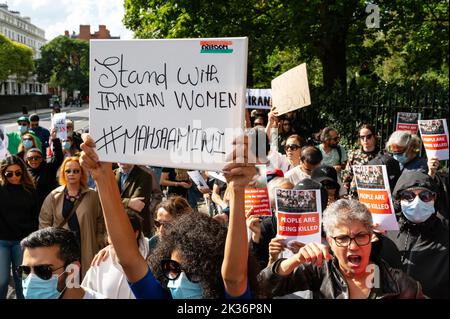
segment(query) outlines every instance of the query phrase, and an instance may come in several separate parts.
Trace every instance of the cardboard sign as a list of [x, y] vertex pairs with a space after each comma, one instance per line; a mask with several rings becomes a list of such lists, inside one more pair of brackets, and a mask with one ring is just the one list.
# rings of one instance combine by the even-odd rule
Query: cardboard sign
[[359, 201], [367, 206], [372, 215], [373, 223], [380, 223], [379, 230], [398, 230], [398, 224], [395, 215], [395, 211], [393, 206], [391, 193], [387, 174], [386, 165], [370, 165], [358, 166], [356, 165], [352, 167], [355, 177]]
[[270, 110], [271, 108], [272, 102], [272, 98], [271, 89], [247, 89], [246, 106], [246, 108], [255, 109], [266, 109]]
[[4, 125], [0, 125], [0, 160], [5, 158], [7, 154], [7, 139], [6, 129]]
[[296, 241], [305, 244], [313, 242], [321, 243], [321, 221], [322, 211], [320, 190], [298, 190], [276, 189], [277, 230], [277, 237], [284, 237], [288, 246], [291, 241]]
[[194, 182], [197, 186], [209, 188], [209, 187], [206, 182], [202, 175], [201, 175], [199, 171], [189, 171], [187, 172], [189, 176]]
[[272, 215], [267, 185], [266, 165], [256, 165], [257, 170], [258, 172], [253, 181], [249, 185], [249, 187], [246, 187], [244, 191], [245, 195], [244, 203], [245, 201], [245, 209], [246, 213], [253, 208], [253, 211], [252, 215]]
[[219, 39], [119, 40], [90, 40], [90, 133], [96, 142], [98, 155], [101, 161], [129, 163], [196, 170], [221, 170], [225, 163], [225, 157], [232, 147], [231, 143], [238, 129], [243, 130], [244, 124], [248, 38], [225, 38]]
[[436, 119], [434, 120], [419, 120], [419, 126], [422, 139], [428, 158], [436, 157], [440, 160], [449, 160], [449, 144], [448, 146], [449, 137], [448, 128], [446, 119]]
[[421, 118], [421, 114], [419, 113], [398, 112], [397, 114], [396, 129], [398, 131], [408, 131], [412, 134], [417, 134], [418, 130], [418, 122]]
[[306, 64], [304, 63], [294, 68], [293, 68], [272, 80], [271, 84], [272, 90], [272, 100], [273, 106], [276, 106], [279, 115], [281, 115], [300, 108], [307, 106], [311, 104], [309, 88], [306, 68]]
[[67, 113], [64, 112], [60, 113], [55, 113], [52, 117], [52, 128], [55, 128], [56, 132], [56, 137], [62, 141], [67, 139], [67, 133], [66, 118], [66, 114]]

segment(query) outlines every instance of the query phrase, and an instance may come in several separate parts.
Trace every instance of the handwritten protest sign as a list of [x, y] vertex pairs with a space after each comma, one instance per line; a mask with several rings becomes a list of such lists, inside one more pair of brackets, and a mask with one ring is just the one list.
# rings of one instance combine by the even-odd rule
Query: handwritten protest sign
[[231, 141], [237, 129], [243, 129], [244, 123], [248, 38], [225, 38], [219, 39], [128, 40], [90, 40], [90, 132], [95, 140], [100, 160], [112, 162], [130, 163], [199, 170], [221, 170], [225, 162], [225, 155], [231, 148]]
[[304, 63], [289, 70], [271, 81], [272, 92], [272, 98], [273, 106], [276, 106], [279, 115], [310, 105], [311, 103], [308, 81], [306, 68], [306, 64]]
[[249, 186], [245, 188], [245, 198], [244, 200], [246, 213], [253, 208], [253, 215], [272, 215], [268, 193], [267, 184], [266, 165], [256, 165], [257, 171], [257, 178], [252, 181]]
[[209, 187], [206, 182], [202, 175], [201, 175], [199, 171], [189, 171], [187, 172], [189, 176], [194, 182], [197, 186], [209, 188]]
[[52, 128], [55, 128], [56, 132], [56, 137], [62, 141], [67, 139], [67, 133], [66, 118], [66, 114], [67, 113], [64, 112], [60, 113], [55, 113], [52, 117]]
[[284, 237], [288, 246], [290, 242], [295, 241], [306, 244], [307, 243], [316, 242], [320, 243], [321, 239], [321, 219], [322, 211], [320, 190], [298, 190], [276, 189], [277, 230], [277, 237]]
[[373, 222], [380, 224], [379, 229], [382, 230], [398, 230], [398, 224], [395, 215], [386, 167], [385, 165], [370, 165], [358, 166], [356, 165], [352, 167], [354, 172], [356, 182], [359, 201], [367, 206], [372, 215]]
[[436, 157], [440, 160], [449, 160], [449, 144], [448, 146], [449, 137], [448, 128], [446, 119], [436, 119], [434, 120], [419, 120], [419, 126], [421, 135], [428, 158]]
[[7, 147], [7, 139], [6, 129], [4, 125], [0, 125], [0, 159], [4, 159], [6, 157]]
[[401, 131], [408, 131], [413, 134], [417, 134], [418, 130], [418, 122], [421, 118], [421, 114], [419, 113], [397, 112], [396, 130]]
[[247, 89], [246, 104], [246, 108], [255, 109], [270, 109], [272, 104], [271, 100], [272, 98], [271, 89]]

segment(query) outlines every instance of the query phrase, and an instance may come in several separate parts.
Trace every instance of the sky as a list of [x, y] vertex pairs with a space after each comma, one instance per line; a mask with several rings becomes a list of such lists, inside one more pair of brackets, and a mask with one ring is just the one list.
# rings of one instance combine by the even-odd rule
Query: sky
[[98, 24], [104, 24], [110, 32], [112, 36], [120, 36], [121, 39], [132, 39], [133, 35], [132, 31], [126, 29], [122, 22], [124, 14], [123, 0], [0, 0], [0, 3], [8, 3], [9, 10], [20, 11], [21, 16], [29, 16], [31, 19], [31, 23], [45, 31], [45, 38], [49, 41], [59, 35], [63, 35], [65, 30], [68, 30], [71, 35], [74, 30], [78, 34], [80, 24], [91, 24], [91, 33], [98, 31]]

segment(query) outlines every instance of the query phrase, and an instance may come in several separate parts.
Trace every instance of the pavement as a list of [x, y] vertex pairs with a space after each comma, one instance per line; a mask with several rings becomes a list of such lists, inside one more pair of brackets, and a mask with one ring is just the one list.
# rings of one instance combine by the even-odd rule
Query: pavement
[[[13, 120], [17, 120], [20, 116], [25, 115], [21, 112], [15, 112], [17, 113], [12, 113], [4, 114], [0, 115], [0, 123], [9, 121]], [[71, 107], [67, 106], [61, 107], [61, 112], [71, 113], [90, 108], [88, 104], [83, 104], [82, 107]], [[29, 109], [28, 116], [34, 113], [37, 113], [40, 117], [43, 116], [48, 116], [52, 113], [53, 109], [54, 108], [42, 108], [44, 109], [30, 110]]]

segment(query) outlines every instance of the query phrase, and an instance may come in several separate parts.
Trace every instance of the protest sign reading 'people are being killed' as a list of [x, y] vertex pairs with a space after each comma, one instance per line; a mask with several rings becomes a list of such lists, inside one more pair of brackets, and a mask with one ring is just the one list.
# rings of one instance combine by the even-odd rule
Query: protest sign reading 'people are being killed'
[[245, 189], [245, 197], [244, 201], [246, 214], [252, 209], [253, 210], [252, 215], [272, 215], [270, 204], [267, 185], [266, 165], [256, 165], [258, 173]]
[[243, 128], [244, 122], [248, 38], [223, 38], [217, 39], [128, 40], [90, 40], [90, 133], [95, 140], [99, 156], [101, 161], [141, 164], [197, 170], [221, 170], [226, 160], [226, 154], [231, 151], [233, 137]]
[[367, 206], [372, 215], [373, 223], [375, 224], [379, 224], [379, 230], [398, 230], [398, 224], [395, 215], [387, 173], [386, 166], [384, 165], [370, 165], [358, 166], [352, 166], [354, 173], [356, 182], [359, 201]]
[[421, 136], [428, 158], [436, 157], [440, 160], [449, 160], [449, 144], [448, 146], [449, 137], [448, 128], [446, 119], [435, 119], [433, 120], [420, 120], [419, 125]]
[[271, 98], [272, 100], [271, 93], [271, 89], [247, 89], [246, 104], [246, 108], [255, 109], [266, 109], [270, 110], [270, 109], [272, 105]]
[[277, 237], [284, 237], [288, 246], [291, 241], [295, 241], [305, 244], [313, 242], [320, 243], [321, 239], [321, 221], [322, 211], [320, 190], [300, 190], [276, 189], [277, 230]]
[[417, 134], [418, 130], [418, 122], [421, 118], [421, 114], [419, 113], [398, 112], [397, 114], [396, 129], [398, 131], [407, 131], [411, 133], [412, 134]]
[[51, 123], [52, 128], [55, 128], [56, 133], [56, 137], [62, 141], [67, 139], [67, 134], [66, 115], [68, 115], [64, 112], [60, 112], [62, 113], [56, 113], [51, 117], [52, 125]]
[[312, 104], [311, 103], [306, 66], [305, 62], [300, 65], [289, 70], [271, 81], [272, 95], [272, 103], [277, 109], [278, 114], [281, 115], [309, 105]]

